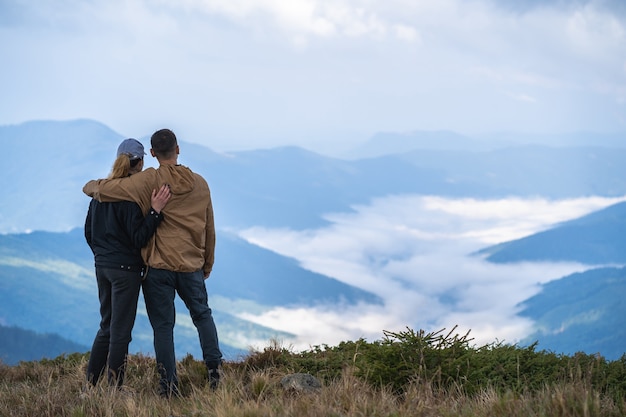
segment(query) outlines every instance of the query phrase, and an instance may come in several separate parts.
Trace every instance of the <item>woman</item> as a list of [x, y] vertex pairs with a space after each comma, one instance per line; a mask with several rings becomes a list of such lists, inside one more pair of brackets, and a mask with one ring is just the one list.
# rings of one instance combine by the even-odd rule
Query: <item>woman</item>
[[[95, 199], [91, 200], [85, 224], [85, 237], [94, 255], [101, 314], [100, 327], [94, 340], [87, 369], [87, 379], [90, 384], [96, 385], [106, 366], [109, 384], [119, 387], [123, 384], [126, 360], [137, 308], [138, 297], [145, 270], [144, 262], [141, 256], [141, 249], [151, 238], [162, 219], [161, 211], [171, 196], [168, 186], [163, 185], [159, 191], [153, 190], [150, 209], [145, 217], [135, 202], [100, 202]], [[143, 170], [144, 147], [140, 142], [131, 138], [123, 141], [118, 147], [116, 160], [109, 178], [122, 178]]]

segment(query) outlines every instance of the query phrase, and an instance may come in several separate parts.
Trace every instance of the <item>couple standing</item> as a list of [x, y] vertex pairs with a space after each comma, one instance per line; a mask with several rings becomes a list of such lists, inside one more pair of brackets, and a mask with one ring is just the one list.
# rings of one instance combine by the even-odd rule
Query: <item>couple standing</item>
[[89, 181], [83, 188], [84, 193], [93, 198], [90, 204], [85, 225], [85, 237], [94, 254], [100, 302], [101, 324], [93, 343], [87, 370], [87, 379], [93, 386], [106, 371], [110, 384], [121, 388], [140, 287], [143, 291], [148, 316], [154, 332], [154, 347], [159, 376], [160, 396], [167, 397], [178, 393], [178, 385], [173, 335], [175, 320], [174, 298], [177, 292], [186, 305], [197, 330], [211, 388], [216, 388], [219, 382], [219, 367], [222, 361], [217, 332], [210, 309], [204, 280], [209, 277], [214, 263], [215, 231], [212, 205], [209, 187], [203, 178], [177, 162], [179, 149], [175, 134], [170, 129], [161, 129], [152, 135], [150, 152], [159, 162], [159, 168], [143, 169], [144, 147], [134, 139], [127, 139], [118, 147], [118, 157], [109, 178]]

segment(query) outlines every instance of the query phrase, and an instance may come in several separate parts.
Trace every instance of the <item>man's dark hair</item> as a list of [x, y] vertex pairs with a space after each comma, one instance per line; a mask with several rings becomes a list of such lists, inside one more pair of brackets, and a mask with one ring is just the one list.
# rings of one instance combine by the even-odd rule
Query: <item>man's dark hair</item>
[[160, 158], [169, 159], [175, 156], [175, 153], [177, 144], [177, 140], [174, 132], [169, 129], [162, 129], [155, 132], [151, 137], [151, 146], [154, 153], [156, 157]]

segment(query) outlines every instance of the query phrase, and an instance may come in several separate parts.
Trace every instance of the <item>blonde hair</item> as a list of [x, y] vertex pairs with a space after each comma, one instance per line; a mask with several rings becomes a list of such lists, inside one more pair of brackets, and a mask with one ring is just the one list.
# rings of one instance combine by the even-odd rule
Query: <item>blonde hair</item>
[[139, 163], [139, 162], [131, 168], [131, 163], [129, 155], [125, 154], [120, 154], [117, 158], [114, 163], [110, 174], [108, 178], [110, 179], [121, 178], [126, 177], [139, 171], [137, 168]]

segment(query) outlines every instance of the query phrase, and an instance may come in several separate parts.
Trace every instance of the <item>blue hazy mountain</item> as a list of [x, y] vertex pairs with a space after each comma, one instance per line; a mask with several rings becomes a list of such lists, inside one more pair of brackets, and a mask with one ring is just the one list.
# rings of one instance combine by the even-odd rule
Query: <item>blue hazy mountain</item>
[[520, 315], [530, 318], [534, 321], [535, 331], [520, 344], [529, 344], [537, 341], [539, 349], [571, 355], [577, 352], [592, 354], [598, 353], [610, 360], [616, 360], [626, 356], [626, 328], [623, 321], [626, 316], [626, 304], [623, 299], [626, 294], [626, 268], [599, 268], [575, 274], [544, 284], [541, 292], [523, 303]]
[[11, 161], [3, 166], [3, 174], [0, 179], [0, 185], [4, 190], [4, 196], [0, 202], [0, 232], [22, 232], [26, 230], [68, 230], [82, 224], [89, 200], [80, 197], [80, 191], [88, 178], [96, 173], [103, 177], [107, 175], [115, 158], [115, 154], [122, 137], [101, 123], [85, 120], [78, 120], [69, 122], [31, 122], [18, 125], [0, 127], [0, 142], [3, 146], [6, 158]]
[[0, 325], [0, 340], [2, 340], [0, 347], [0, 363], [10, 365], [14, 365], [21, 361], [39, 360], [43, 358], [51, 359], [63, 354], [88, 351], [90, 348], [63, 338], [55, 334], [42, 334], [16, 327], [9, 327]]
[[383, 302], [378, 296], [344, 284], [336, 280], [301, 268], [296, 261], [251, 244], [240, 238], [226, 233], [218, 233], [218, 243], [216, 247], [216, 262], [210, 280], [209, 285], [213, 292], [231, 299], [248, 300], [267, 306], [313, 306], [322, 304], [337, 305], [344, 303], [353, 304], [364, 302], [371, 304], [378, 304]]
[[568, 221], [542, 232], [520, 239], [492, 246], [479, 251], [477, 255], [485, 256], [487, 260], [498, 263], [571, 261], [596, 266], [592, 269], [543, 284], [540, 293], [522, 303], [521, 315], [532, 319], [535, 323], [535, 330], [522, 343], [539, 342], [539, 348], [570, 355], [576, 352], [600, 353], [607, 358], [614, 360], [626, 353], [626, 328], [623, 321], [626, 316], [626, 268], [613, 265], [626, 265], [626, 203], [619, 203], [574, 220]]
[[626, 264], [626, 202], [622, 202], [592, 213], [577, 219], [566, 222], [541, 232], [516, 240], [499, 244], [482, 250], [477, 253], [485, 256], [488, 261], [499, 263], [530, 261], [573, 261], [593, 265]]

